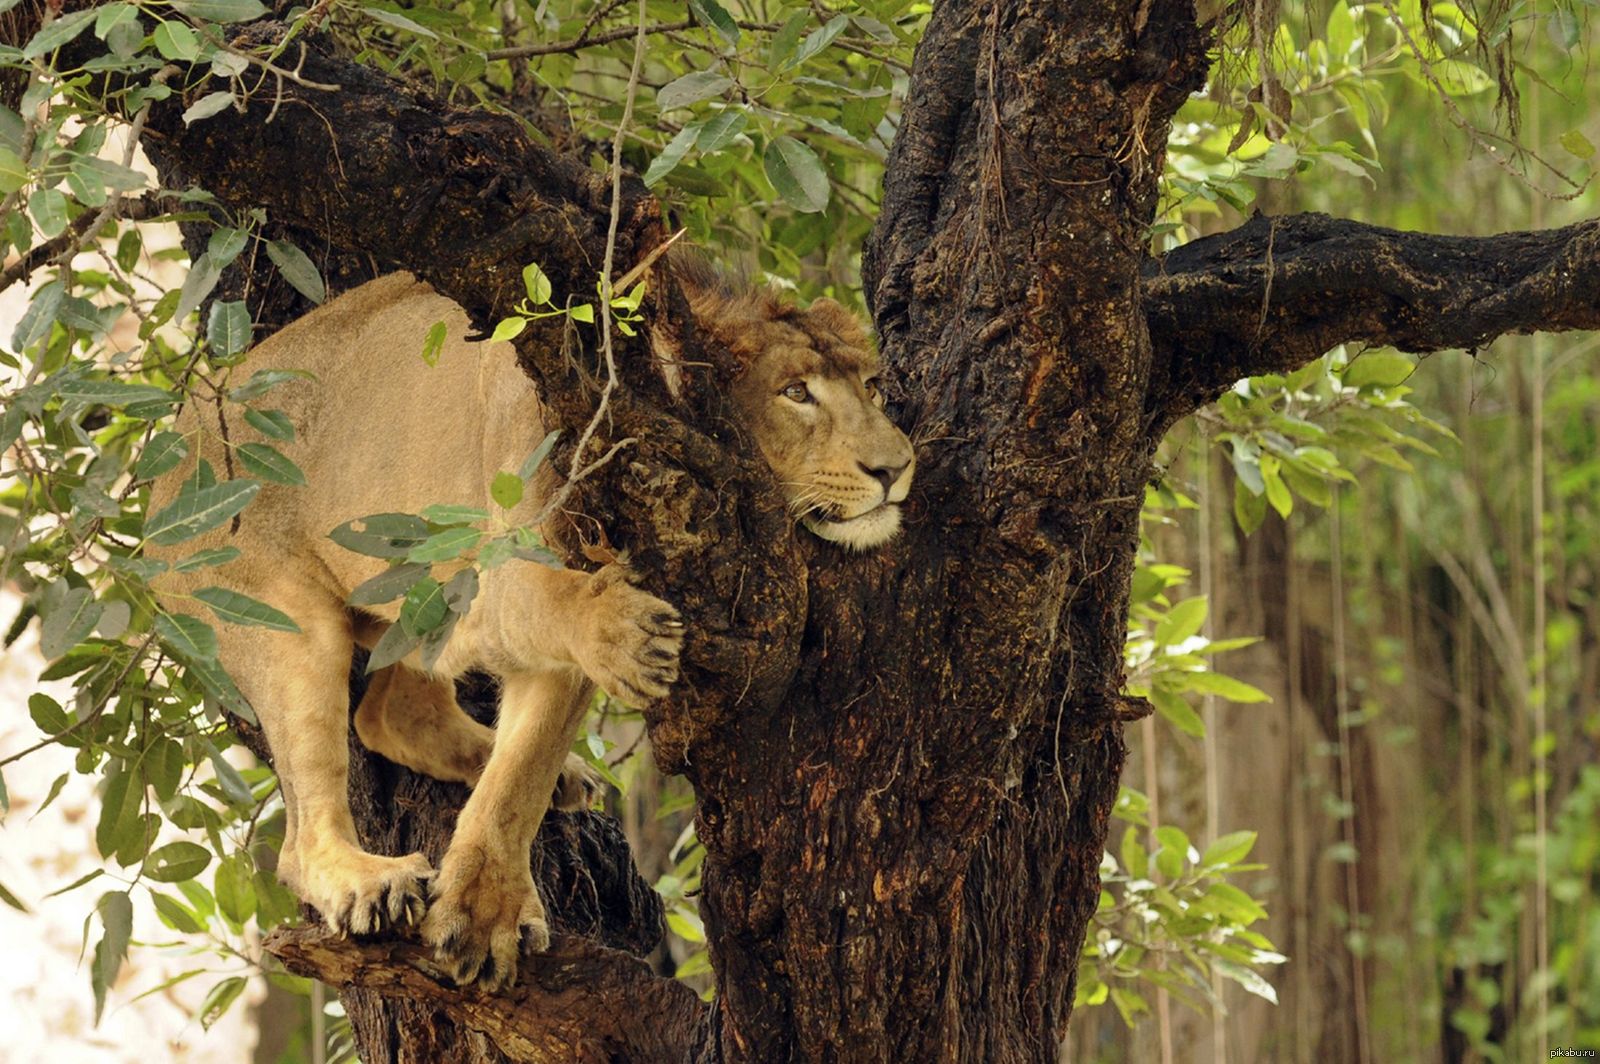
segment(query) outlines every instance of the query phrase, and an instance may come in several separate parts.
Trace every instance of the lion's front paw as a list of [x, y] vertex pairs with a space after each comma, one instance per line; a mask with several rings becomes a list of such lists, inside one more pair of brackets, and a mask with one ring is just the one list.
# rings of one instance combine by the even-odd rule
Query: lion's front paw
[[576, 754], [568, 754], [552, 794], [551, 808], [568, 812], [590, 808], [602, 792], [602, 781], [589, 764]]
[[350, 847], [331, 847], [302, 854], [297, 864], [296, 889], [304, 900], [318, 910], [329, 928], [342, 933], [368, 934], [418, 924], [426, 910], [425, 885], [434, 872], [421, 853], [397, 858], [369, 854]]
[[462, 854], [448, 853], [421, 929], [423, 940], [434, 948], [436, 959], [456, 985], [476, 983], [491, 993], [514, 986], [522, 935], [526, 930], [530, 946], [540, 953], [549, 947], [550, 935], [542, 904], [527, 868], [511, 869], [490, 863], [482, 850], [474, 848]]
[[584, 644], [575, 649], [575, 656], [586, 674], [610, 694], [636, 706], [664, 696], [679, 674], [679, 658], [686, 629], [677, 610], [668, 603], [634, 586], [632, 573], [623, 566], [613, 564], [594, 575], [589, 590], [594, 597], [585, 631]]

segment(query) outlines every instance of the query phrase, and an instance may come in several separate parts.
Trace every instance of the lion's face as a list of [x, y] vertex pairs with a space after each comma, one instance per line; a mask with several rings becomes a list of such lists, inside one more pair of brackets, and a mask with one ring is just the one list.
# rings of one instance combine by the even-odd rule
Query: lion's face
[[746, 368], [733, 387], [733, 401], [780, 482], [792, 512], [814, 535], [862, 551], [884, 544], [898, 532], [901, 521], [899, 504], [907, 497], [914, 472], [914, 454], [908, 438], [885, 416], [876, 380], [878, 361], [862, 328], [849, 312], [832, 300], [820, 299], [802, 312], [761, 294], [727, 302], [701, 317], [742, 360]]

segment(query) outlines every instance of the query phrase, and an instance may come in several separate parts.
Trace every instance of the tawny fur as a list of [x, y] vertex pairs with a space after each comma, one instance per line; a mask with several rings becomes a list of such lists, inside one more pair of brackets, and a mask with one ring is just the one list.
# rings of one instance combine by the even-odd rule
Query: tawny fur
[[[595, 782], [569, 750], [596, 684], [634, 705], [663, 696], [676, 678], [684, 628], [673, 606], [635, 587], [621, 564], [586, 573], [515, 560], [483, 573], [479, 593], [430, 675], [413, 658], [376, 673], [354, 718], [358, 736], [371, 750], [420, 772], [474, 787], [437, 874], [420, 854], [390, 858], [361, 851], [347, 801], [348, 666], [355, 645], [371, 646], [398, 617], [398, 601], [357, 611], [346, 605], [351, 590], [387, 564], [337, 546], [327, 533], [346, 521], [383, 512], [415, 513], [432, 503], [454, 503], [496, 510], [487, 490], [496, 473], [517, 470], [547, 432], [540, 405], [509, 344], [468, 343], [469, 324], [462, 309], [404, 273], [362, 285], [286, 328], [254, 350], [233, 383], [263, 368], [307, 371], [312, 377], [280, 385], [255, 405], [285, 411], [297, 429], [295, 442], [270, 441], [305, 471], [309, 487], [266, 484], [238, 522], [151, 555], [171, 561], [214, 545], [238, 546], [242, 556], [218, 569], [163, 575], [156, 584], [165, 609], [192, 613], [189, 591], [215, 583], [266, 601], [297, 621], [298, 634], [217, 623], [221, 660], [265, 726], [288, 811], [279, 875], [333, 927], [363, 934], [415, 922], [457, 980], [499, 988], [514, 983], [519, 939], [545, 949], [549, 925], [529, 871], [528, 850], [548, 806], [586, 804]], [[741, 357], [745, 367], [732, 396], [802, 521], [820, 535], [862, 550], [893, 537], [912, 474], [912, 449], [876, 405], [875, 358], [858, 323], [831, 300], [799, 312], [764, 292], [734, 293], [692, 291], [697, 318]], [[231, 474], [227, 449], [263, 438], [233, 417], [224, 432], [214, 405], [199, 402], [178, 419], [192, 446], [185, 466], [158, 482], [151, 510], [164, 507], [203, 457], [221, 478]], [[456, 703], [451, 679], [470, 668], [487, 669], [501, 680], [501, 710], [495, 730], [474, 722]], [[507, 518], [523, 524], [537, 515], [554, 478], [542, 475]], [[420, 359], [423, 335], [442, 319], [448, 337], [436, 367]]]

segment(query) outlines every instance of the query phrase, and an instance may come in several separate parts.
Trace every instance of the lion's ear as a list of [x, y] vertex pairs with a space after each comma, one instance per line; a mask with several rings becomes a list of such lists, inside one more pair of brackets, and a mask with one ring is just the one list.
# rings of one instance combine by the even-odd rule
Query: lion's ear
[[833, 332], [842, 340], [851, 346], [864, 347], [870, 342], [860, 319], [852, 312], [833, 299], [826, 297], [820, 297], [811, 303], [805, 313], [807, 317]]

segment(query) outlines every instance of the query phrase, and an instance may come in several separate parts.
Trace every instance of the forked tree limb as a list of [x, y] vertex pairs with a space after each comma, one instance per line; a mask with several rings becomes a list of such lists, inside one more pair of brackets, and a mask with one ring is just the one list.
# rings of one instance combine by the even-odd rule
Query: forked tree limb
[[575, 936], [557, 935], [548, 953], [523, 955], [516, 987], [497, 995], [453, 986], [434, 963], [429, 949], [414, 941], [346, 939], [321, 927], [306, 926], [274, 930], [263, 946], [292, 972], [339, 987], [360, 986], [390, 996], [410, 998], [445, 1011], [451, 1018], [485, 1035], [511, 1061], [599, 1064], [615, 1061], [688, 1061], [703, 1030], [703, 1003], [684, 983], [656, 976], [640, 959]]
[[1310, 213], [1281, 217], [1257, 216], [1231, 232], [1196, 240], [1146, 265], [1145, 307], [1155, 354], [1148, 409], [1155, 433], [1213, 399], [1242, 377], [1293, 369], [1343, 342], [1382, 344], [1419, 354], [1451, 348], [1478, 348], [1504, 334], [1600, 328], [1600, 220], [1555, 229], [1480, 237], [1443, 236], [1401, 231]]

